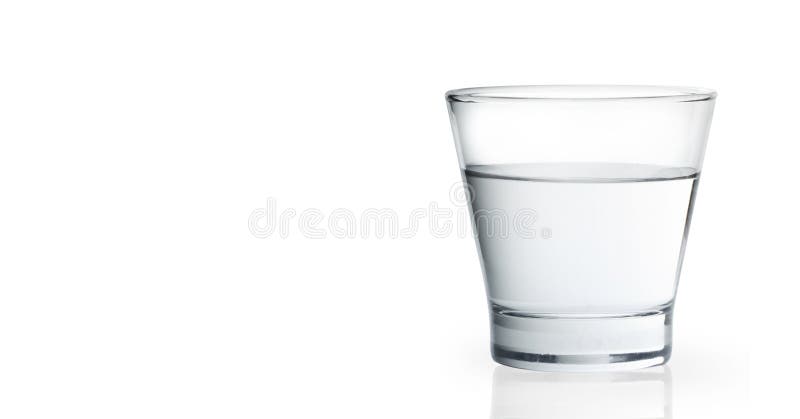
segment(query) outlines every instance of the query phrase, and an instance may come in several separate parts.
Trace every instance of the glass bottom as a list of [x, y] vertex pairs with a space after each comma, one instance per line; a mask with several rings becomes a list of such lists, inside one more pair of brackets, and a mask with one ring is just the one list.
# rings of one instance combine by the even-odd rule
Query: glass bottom
[[672, 307], [665, 310], [620, 316], [584, 317], [549, 316], [510, 314], [498, 311], [492, 311], [492, 356], [496, 362], [512, 367], [530, 370], [580, 372], [632, 370], [667, 363], [671, 354], [671, 333]]

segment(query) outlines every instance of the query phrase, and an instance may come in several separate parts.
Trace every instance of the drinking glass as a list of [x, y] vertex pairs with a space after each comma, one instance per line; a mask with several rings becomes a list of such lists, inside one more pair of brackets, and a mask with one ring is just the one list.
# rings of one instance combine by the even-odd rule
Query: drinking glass
[[596, 85], [592, 86], [515, 86], [468, 88], [449, 91], [446, 96], [460, 167], [469, 192], [472, 220], [490, 308], [492, 357], [499, 363], [525, 369], [565, 371], [626, 370], [667, 363], [671, 353], [673, 306], [716, 95], [713, 90], [681, 87]]

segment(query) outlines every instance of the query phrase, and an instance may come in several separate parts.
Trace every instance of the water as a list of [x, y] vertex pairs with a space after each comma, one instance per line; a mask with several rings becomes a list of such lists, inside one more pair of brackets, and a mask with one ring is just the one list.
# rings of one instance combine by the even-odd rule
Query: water
[[[699, 174], [694, 169], [628, 164], [586, 163], [469, 166], [464, 172], [473, 194], [472, 207], [489, 299], [495, 312], [524, 317], [617, 317], [661, 312], [671, 306], [674, 297]], [[497, 218], [505, 217], [506, 235]]]

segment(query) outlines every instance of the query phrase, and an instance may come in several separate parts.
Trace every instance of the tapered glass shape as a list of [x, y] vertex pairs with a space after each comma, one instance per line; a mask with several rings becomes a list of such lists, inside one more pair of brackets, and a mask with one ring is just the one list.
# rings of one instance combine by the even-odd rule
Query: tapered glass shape
[[491, 314], [492, 354], [496, 362], [525, 369], [572, 371], [630, 369], [666, 363], [671, 354], [672, 313], [716, 95], [709, 89], [649, 86], [510, 86], [460, 89], [447, 92], [446, 97], [461, 170], [468, 189], [474, 229]]

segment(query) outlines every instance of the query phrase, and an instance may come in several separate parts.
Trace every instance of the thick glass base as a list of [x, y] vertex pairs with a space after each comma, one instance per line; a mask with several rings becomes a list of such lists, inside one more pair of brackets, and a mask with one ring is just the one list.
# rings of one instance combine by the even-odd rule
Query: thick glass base
[[579, 372], [628, 370], [648, 367], [667, 363], [671, 353], [671, 324], [672, 312], [671, 307], [667, 310], [622, 316], [575, 317], [523, 315], [496, 310], [492, 314], [492, 355], [495, 361], [501, 364], [517, 368], [544, 371], [566, 371]]

